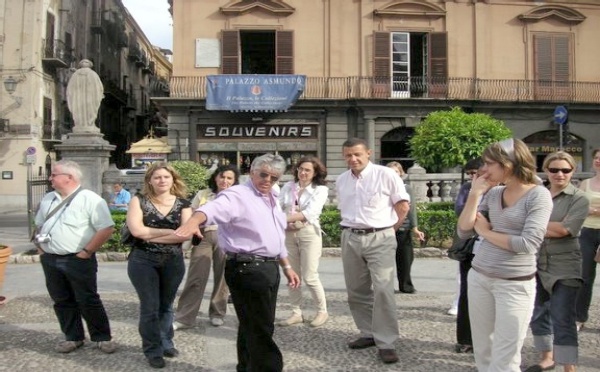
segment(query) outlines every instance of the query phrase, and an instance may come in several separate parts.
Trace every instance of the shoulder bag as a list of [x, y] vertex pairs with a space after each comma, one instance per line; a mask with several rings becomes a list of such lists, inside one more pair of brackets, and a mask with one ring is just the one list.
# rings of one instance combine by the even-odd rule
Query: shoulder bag
[[451, 247], [447, 252], [448, 257], [454, 260], [461, 261], [472, 259], [473, 255], [473, 247], [478, 238], [478, 234], [466, 239], [460, 239], [456, 236]]

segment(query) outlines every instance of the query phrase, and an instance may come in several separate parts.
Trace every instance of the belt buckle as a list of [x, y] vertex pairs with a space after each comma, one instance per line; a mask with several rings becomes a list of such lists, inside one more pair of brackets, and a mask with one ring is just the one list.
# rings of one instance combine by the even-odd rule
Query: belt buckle
[[352, 231], [356, 234], [363, 235], [367, 234], [367, 229], [355, 229]]

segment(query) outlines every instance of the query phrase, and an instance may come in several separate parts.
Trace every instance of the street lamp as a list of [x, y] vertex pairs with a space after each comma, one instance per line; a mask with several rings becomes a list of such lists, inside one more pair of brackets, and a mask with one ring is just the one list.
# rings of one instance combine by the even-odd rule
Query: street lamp
[[18, 81], [16, 80], [11, 76], [10, 76], [4, 80], [4, 85], [5, 89], [8, 93], [12, 95], [15, 92]]

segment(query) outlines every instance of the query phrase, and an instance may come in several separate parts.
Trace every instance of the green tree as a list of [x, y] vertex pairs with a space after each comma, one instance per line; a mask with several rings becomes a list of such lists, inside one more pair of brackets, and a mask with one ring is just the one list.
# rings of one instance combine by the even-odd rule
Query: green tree
[[207, 187], [207, 181], [209, 177], [207, 169], [202, 165], [193, 161], [177, 160], [175, 161], [169, 161], [169, 164], [174, 167], [183, 179], [190, 193], [191, 197], [199, 190]]
[[411, 154], [418, 164], [433, 172], [437, 172], [444, 168], [449, 168], [464, 164], [469, 160], [480, 156], [483, 150], [490, 144], [512, 136], [510, 129], [501, 121], [493, 118], [486, 114], [479, 113], [467, 114], [458, 107], [454, 107], [449, 111], [436, 111], [429, 114], [420, 126], [416, 127], [414, 135], [410, 141]]

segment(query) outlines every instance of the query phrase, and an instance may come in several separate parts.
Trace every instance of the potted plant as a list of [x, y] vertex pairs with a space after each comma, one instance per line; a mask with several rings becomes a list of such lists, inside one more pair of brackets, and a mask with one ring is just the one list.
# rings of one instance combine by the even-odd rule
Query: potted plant
[[511, 132], [502, 121], [493, 118], [486, 114], [478, 113], [466, 114], [460, 107], [455, 107], [448, 111], [439, 111], [431, 112], [425, 119], [421, 125], [415, 128], [415, 133], [410, 142], [411, 154], [418, 164], [432, 172], [439, 172], [446, 168], [452, 168], [463, 165], [469, 160], [480, 156], [485, 147], [494, 142], [511, 137]]
[[[8, 246], [1, 243], [0, 244], [0, 291], [3, 287], [6, 266], [10, 257], [12, 253], [12, 249]], [[4, 301], [0, 300], [0, 303]]]

